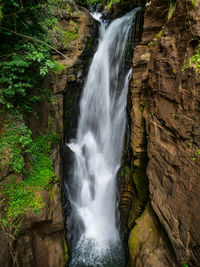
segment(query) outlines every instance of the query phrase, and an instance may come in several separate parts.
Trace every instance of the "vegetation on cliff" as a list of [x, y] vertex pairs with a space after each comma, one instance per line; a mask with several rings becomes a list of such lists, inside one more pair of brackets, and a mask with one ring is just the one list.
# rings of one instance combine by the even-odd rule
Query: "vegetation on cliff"
[[58, 20], [55, 14], [61, 0], [32, 0], [28, 1], [22, 0], [8, 0], [0, 2], [0, 66], [1, 70], [0, 75], [0, 159], [0, 227], [5, 239], [8, 242], [13, 261], [17, 265], [17, 260], [13, 245], [16, 237], [22, 225], [23, 217], [27, 212], [33, 212], [38, 215], [39, 209], [44, 206], [43, 200], [38, 191], [45, 190], [51, 194], [52, 187], [58, 180], [54, 173], [53, 164], [50, 158], [50, 154], [53, 144], [57, 144], [60, 139], [57, 133], [55, 133], [53, 123], [49, 130], [42, 134], [33, 136], [28, 121], [35, 115], [35, 120], [37, 120], [37, 115], [34, 108], [34, 103], [44, 101], [51, 102], [51, 89], [44, 85], [44, 80], [46, 75], [51, 72], [59, 72], [63, 70], [64, 66], [55, 61], [52, 56], [52, 51], [60, 54], [65, 57], [56, 47], [53, 41], [52, 32], [58, 24]]
[[50, 51], [55, 48], [50, 35], [50, 31], [57, 22], [57, 20], [52, 13], [55, 1], [50, 1], [52, 2], [41, 0], [34, 1], [12, 0], [11, 0], [1, 2], [1, 15], [0, 36], [1, 40], [0, 49], [0, 65], [1, 69], [0, 80], [0, 102], [8, 108], [16, 108], [21, 111], [31, 111], [31, 103], [39, 100], [44, 96], [48, 95], [47, 89], [43, 86], [41, 86], [41, 80], [49, 71], [59, 69], [58, 63], [52, 59]]
[[[4, 163], [0, 165], [0, 168], [4, 168], [5, 165], [11, 165], [14, 171], [9, 182], [6, 180], [2, 182], [1, 189], [4, 195], [1, 201], [4, 205], [4, 215], [1, 219], [4, 226], [9, 226], [9, 223], [17, 218], [17, 216], [24, 214], [28, 207], [34, 210], [36, 214], [43, 205], [40, 197], [35, 198], [34, 193], [40, 190], [45, 189], [50, 190], [52, 182], [54, 182], [58, 179], [54, 175], [52, 163], [49, 157], [49, 152], [50, 154], [52, 144], [59, 142], [59, 137], [56, 133], [52, 131], [45, 135], [41, 135], [31, 139], [31, 132], [23, 122], [22, 118], [15, 116], [14, 120], [9, 115], [9, 120], [7, 119], [4, 125], [4, 129], [0, 141], [0, 154], [1, 158], [4, 158]], [[20, 179], [19, 174], [23, 175], [26, 179]]]

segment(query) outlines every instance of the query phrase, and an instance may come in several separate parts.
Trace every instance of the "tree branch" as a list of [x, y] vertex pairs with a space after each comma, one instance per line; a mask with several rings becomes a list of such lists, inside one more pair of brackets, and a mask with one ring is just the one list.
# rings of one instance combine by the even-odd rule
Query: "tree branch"
[[68, 60], [69, 58], [67, 57], [62, 53], [58, 50], [52, 46], [48, 44], [41, 40], [22, 34], [18, 34], [20, 33], [15, 32], [4, 27], [1, 28], [3, 29], [14, 34], [24, 38], [30, 39], [30, 40], [41, 43], [47, 46], [55, 51], [59, 54], [63, 56], [64, 58]]

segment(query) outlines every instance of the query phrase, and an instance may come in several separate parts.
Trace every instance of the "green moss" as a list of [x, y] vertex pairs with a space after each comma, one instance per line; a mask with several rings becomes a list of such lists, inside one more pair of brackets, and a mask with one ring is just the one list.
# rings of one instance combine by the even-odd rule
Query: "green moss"
[[129, 166], [127, 165], [122, 167], [120, 172], [120, 176], [124, 178], [129, 177], [131, 173], [131, 170]]
[[86, 46], [86, 50], [89, 51], [90, 51], [92, 43], [93, 43], [94, 39], [93, 37], [88, 37]]
[[132, 230], [129, 237], [129, 250], [130, 254], [131, 266], [135, 266], [135, 263], [138, 257], [144, 252], [148, 252], [148, 258], [150, 263], [157, 263], [157, 267], [158, 266], [162, 265], [162, 260], [160, 256], [159, 250], [157, 250], [160, 246], [160, 241], [162, 237], [163, 239], [163, 232], [159, 222], [154, 214], [154, 213], [149, 202], [147, 204], [141, 216], [136, 220], [136, 224], [134, 228]]
[[65, 252], [65, 256], [64, 265], [67, 265], [69, 257], [68, 256], [68, 248], [66, 242], [65, 244], [64, 250]]
[[[22, 215], [29, 209], [33, 210], [37, 214], [40, 208], [44, 207], [44, 205], [41, 196], [35, 196], [36, 192], [40, 190], [50, 190], [53, 184], [57, 179], [54, 174], [53, 165], [49, 157], [52, 144], [59, 142], [59, 135], [52, 131], [47, 134], [38, 136], [32, 140], [29, 132], [28, 139], [22, 132], [20, 137], [20, 129], [26, 129], [25, 134], [28, 128], [21, 122], [18, 124], [14, 124], [16, 128], [20, 127], [16, 130], [14, 127], [16, 135], [14, 139], [9, 135], [13, 135], [13, 131], [6, 131], [6, 137], [7, 143], [5, 142], [5, 138], [1, 138], [1, 142], [9, 147], [9, 155], [15, 154], [15, 161], [10, 163], [14, 166], [13, 170], [21, 176], [13, 175], [11, 181], [5, 181], [2, 186], [1, 190], [4, 196], [2, 200], [4, 208], [4, 215], [1, 219], [4, 226], [7, 226], [20, 215]], [[17, 166], [15, 162], [22, 162], [23, 164]], [[26, 157], [26, 165], [24, 159]], [[16, 169], [15, 164], [18, 168]], [[21, 178], [23, 175], [24, 179]]]
[[70, 99], [69, 95], [67, 98], [66, 96], [65, 103], [66, 107], [69, 107], [73, 102], [71, 97]]
[[[148, 217], [150, 216], [146, 216], [148, 212], [149, 205], [147, 205], [144, 211], [141, 216], [137, 219], [138, 224], [135, 225], [135, 226], [132, 230], [130, 234], [129, 245], [130, 254], [135, 253], [133, 254], [137, 254], [139, 252], [140, 248], [140, 244], [142, 240], [142, 236], [143, 236], [145, 230], [150, 229], [151, 229], [151, 231], [147, 231], [147, 234], [150, 235], [153, 230], [154, 226], [152, 220]], [[144, 229], [142, 228], [139, 222], [139, 221], [141, 221], [143, 225], [143, 222], [145, 227]]]

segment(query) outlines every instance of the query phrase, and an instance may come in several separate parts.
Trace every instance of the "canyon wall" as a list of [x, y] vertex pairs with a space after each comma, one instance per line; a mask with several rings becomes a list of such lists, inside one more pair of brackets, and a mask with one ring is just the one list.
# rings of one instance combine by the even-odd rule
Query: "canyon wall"
[[[32, 113], [26, 123], [35, 137], [41, 134], [46, 134], [50, 129], [56, 132], [60, 137], [60, 143], [52, 145], [50, 156], [54, 169], [55, 175], [59, 181], [54, 183], [51, 190], [38, 190], [35, 197], [39, 196], [42, 201], [42, 205], [37, 214], [31, 210], [26, 210], [25, 214], [20, 218], [21, 222], [18, 227], [16, 234], [1, 223], [0, 244], [0, 266], [48, 266], [66, 266], [68, 258], [68, 249], [66, 243], [66, 238], [65, 221], [62, 204], [63, 186], [63, 158], [64, 136], [64, 124], [63, 119], [67, 112], [66, 108], [70, 109], [71, 99], [65, 96], [68, 94], [68, 85], [74, 82], [83, 83], [85, 70], [85, 65], [82, 61], [87, 60], [91, 57], [90, 48], [96, 35], [97, 26], [90, 15], [88, 10], [84, 8], [79, 8], [72, 2], [68, 1], [61, 6], [58, 6], [55, 15], [58, 19], [59, 23], [57, 32], [52, 31], [52, 35], [57, 48], [64, 56], [53, 52], [53, 58], [63, 66], [61, 71], [50, 74], [44, 79], [43, 83], [51, 92], [51, 101], [44, 101], [35, 105]], [[23, 175], [17, 175], [9, 164], [9, 160], [5, 161], [3, 168], [0, 169], [0, 186], [1, 188], [10, 182], [12, 177], [17, 177], [18, 183], [24, 179]], [[0, 208], [2, 215], [5, 208], [1, 201]], [[0, 129], [1, 134], [4, 130], [3, 119]], [[3, 193], [0, 193], [0, 200], [4, 199]], [[69, 118], [68, 125], [65, 127], [69, 127], [71, 121]], [[66, 36], [66, 40], [62, 37], [65, 32]], [[37, 112], [37, 117], [33, 114]]]
[[[132, 107], [131, 116], [131, 142], [133, 153], [133, 169], [137, 170], [144, 167], [143, 155], [147, 158], [146, 164], [147, 170], [142, 179], [134, 179], [136, 187], [136, 196], [133, 202], [129, 218], [129, 225], [132, 229], [129, 238], [130, 266], [180, 266], [184, 264], [191, 266], [199, 266], [200, 258], [200, 237], [199, 226], [200, 216], [199, 201], [200, 197], [199, 186], [200, 163], [199, 159], [200, 137], [199, 116], [200, 108], [200, 77], [195, 64], [187, 66], [190, 57], [197, 53], [200, 35], [200, 2], [183, 0], [169, 1], [152, 0], [146, 3], [146, 7], [142, 39], [134, 52], [133, 65], [133, 80], [131, 90]], [[141, 194], [145, 194], [142, 205], [137, 204]], [[140, 211], [137, 216], [136, 211], [140, 205]], [[147, 183], [149, 190], [149, 202], [148, 197]]]
[[[200, 258], [200, 234], [199, 229], [200, 211], [199, 207], [200, 195], [199, 189], [200, 157], [200, 128], [199, 123], [200, 101], [200, 77], [195, 64], [187, 68], [187, 64], [198, 48], [200, 35], [200, 0], [189, 0], [153, 0], [146, 3], [143, 32], [141, 41], [135, 50], [133, 60], [133, 78], [128, 99], [128, 104], [130, 127], [130, 136], [128, 130], [124, 154], [120, 185], [121, 191], [120, 205], [122, 229], [125, 236], [124, 244], [128, 242], [130, 255], [128, 266], [144, 267], [191, 266], [199, 266]], [[58, 9], [60, 26], [61, 30], [73, 29], [74, 21], [78, 27], [77, 37], [65, 44], [53, 33], [57, 47], [67, 58], [54, 54], [54, 58], [64, 65], [64, 70], [55, 75], [49, 75], [44, 82], [47, 87], [51, 89], [53, 97], [51, 103], [45, 101], [35, 106], [35, 111], [39, 114], [37, 119], [31, 116], [28, 123], [34, 135], [47, 132], [54, 119], [53, 129], [60, 135], [61, 143], [52, 147], [51, 157], [54, 167], [54, 171], [60, 182], [54, 184], [51, 194], [45, 190], [38, 192], [44, 202], [44, 206], [36, 216], [33, 211], [26, 213], [22, 226], [13, 247], [20, 266], [63, 266], [67, 261], [67, 253], [65, 223], [61, 201], [62, 196], [63, 156], [65, 151], [64, 162], [67, 168], [67, 149], [63, 151], [64, 141], [74, 136], [80, 94], [87, 68], [90, 62], [91, 54], [96, 44], [97, 25], [90, 16], [88, 11], [83, 8], [79, 8], [71, 2], [70, 7], [70, 15], [62, 8]], [[1, 232], [0, 239], [0, 266], [12, 266], [8, 236]], [[109, 16], [114, 17], [142, 3], [144, 6], [144, 1], [131, 1], [127, 0], [113, 6]], [[0, 184], [10, 180], [14, 172], [10, 166], [5, 164], [0, 173]], [[0, 204], [1, 211], [5, 208]], [[128, 143], [130, 137], [131, 149]], [[25, 177], [19, 176], [20, 181]], [[0, 193], [0, 200], [4, 197]], [[136, 26], [138, 33], [140, 27]]]

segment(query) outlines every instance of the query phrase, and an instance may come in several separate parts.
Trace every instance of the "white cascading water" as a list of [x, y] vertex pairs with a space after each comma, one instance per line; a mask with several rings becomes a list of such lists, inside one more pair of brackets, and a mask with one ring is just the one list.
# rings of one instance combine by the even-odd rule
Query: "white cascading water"
[[99, 21], [100, 27], [99, 29], [100, 33], [98, 48], [93, 58], [80, 102], [80, 115], [78, 123], [76, 140], [72, 140], [68, 146], [74, 154], [73, 170], [67, 186], [68, 194], [72, 209], [71, 214], [71, 227], [70, 231], [74, 231], [71, 235], [77, 235], [77, 239], [72, 246], [71, 251], [71, 260], [69, 264], [71, 267], [90, 266], [120, 266], [124, 266], [124, 261], [123, 250], [120, 238], [119, 229], [116, 222], [117, 174], [119, 170], [123, 150], [126, 121], [126, 102], [129, 82], [131, 75], [131, 70], [126, 70], [124, 66], [125, 54], [127, 43], [138, 9], [138, 8], [115, 20], [107, 27], [106, 23], [102, 19], [99, 13], [92, 14], [94, 18]]

